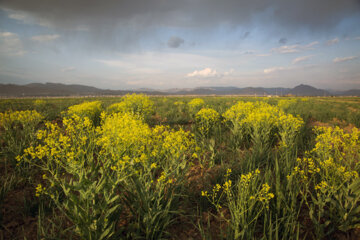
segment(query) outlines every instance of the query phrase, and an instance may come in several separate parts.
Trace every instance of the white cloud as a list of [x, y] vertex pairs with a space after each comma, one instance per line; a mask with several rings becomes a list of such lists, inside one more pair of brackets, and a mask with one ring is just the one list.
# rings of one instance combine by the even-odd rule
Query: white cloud
[[293, 53], [302, 51], [307, 50], [311, 50], [315, 49], [312, 47], [320, 43], [316, 41], [315, 41], [305, 45], [296, 44], [294, 45], [287, 45], [276, 48], [273, 48], [269, 51], [282, 54], [289, 53]]
[[274, 67], [270, 68], [264, 69], [264, 73], [267, 74], [268, 74], [279, 71], [287, 69], [284, 67]]
[[27, 16], [23, 14], [18, 12], [16, 12], [8, 14], [8, 17], [11, 19], [13, 19], [21, 21], [25, 21], [26, 17]]
[[353, 39], [357, 40], [360, 40], [360, 36], [356, 37]]
[[180, 73], [179, 69], [192, 69], [196, 65], [200, 63], [204, 64], [206, 66], [212, 66], [217, 64], [221, 61], [217, 58], [193, 54], [182, 53], [166, 52], [143, 52], [139, 54], [139, 53], [126, 54], [122, 53], [117, 55], [116, 59], [94, 59], [94, 61], [99, 62], [108, 66], [115, 67], [128, 68], [135, 69], [143, 67], [150, 68], [166, 69], [167, 72], [171, 70], [176, 71]]
[[51, 26], [50, 22], [40, 18], [32, 16], [27, 13], [20, 11], [15, 11], [10, 9], [2, 8], [0, 9], [4, 10], [7, 13], [8, 17], [8, 18], [16, 20], [21, 22], [25, 24], [34, 24], [45, 27], [49, 27]]
[[72, 72], [76, 70], [76, 68], [74, 67], [67, 67], [60, 70], [63, 72]]
[[[130, 86], [135, 87], [140, 87], [149, 86], [149, 82], [148, 79], [145, 79], [141, 80], [134, 80], [126, 81], [125, 83]], [[152, 88], [156, 86], [158, 88], [166, 84], [164, 82], [160, 80], [161, 81], [156, 81], [156, 83], [150, 83], [150, 88]]]
[[20, 39], [17, 34], [9, 32], [0, 32], [0, 54], [2, 55], [15, 56], [21, 56], [25, 54], [26, 52], [23, 47], [22, 41]]
[[272, 55], [269, 53], [267, 54], [256, 54], [257, 57], [267, 57]]
[[[280, 72], [287, 72], [287, 73], [295, 71], [299, 71], [304, 72], [305, 69], [310, 69], [316, 67], [316, 65], [292, 65], [288, 66], [283, 66], [267, 68], [263, 70], [264, 74], [268, 74], [269, 75], [273, 73]], [[310, 55], [309, 57], [311, 57]]]
[[106, 65], [110, 67], [127, 68], [132, 68], [134, 67], [132, 63], [124, 61], [118, 60], [105, 60], [97, 59], [99, 60], [94, 60], [96, 61]]
[[202, 70], [196, 70], [194, 71], [195, 72], [189, 73], [185, 76], [190, 77], [213, 77], [218, 76], [218, 74], [216, 70], [214, 70], [216, 69], [206, 68]]
[[272, 48], [271, 50], [272, 52], [281, 53], [290, 53], [299, 52], [299, 45], [291, 45], [287, 46], [283, 46], [276, 48]]
[[53, 34], [49, 35], [40, 35], [31, 37], [31, 40], [38, 42], [48, 42], [53, 41], [59, 38], [60, 36], [56, 34]]
[[309, 60], [312, 56], [312, 55], [308, 56], [304, 56], [293, 59], [292, 64], [295, 64]]
[[305, 49], [314, 49], [312, 47], [320, 43], [318, 41], [314, 41], [308, 44], [303, 46], [302, 48]]
[[234, 69], [230, 69], [230, 70], [226, 72], [225, 71], [223, 75], [225, 76], [229, 76], [233, 74], [234, 73]]
[[357, 56], [351, 56], [347, 57], [343, 57], [343, 58], [338, 57], [334, 59], [333, 60], [334, 63], [338, 63], [343, 62], [354, 60], [358, 58]]
[[0, 37], [4, 37], [5, 38], [9, 37], [13, 37], [17, 36], [17, 34], [9, 32], [0, 32]]
[[148, 66], [141, 64], [138, 62], [127, 61], [115, 60], [103, 60], [99, 59], [94, 61], [99, 62], [107, 66], [117, 68], [124, 69], [130, 72], [140, 74], [159, 74], [163, 72], [159, 69], [155, 67]]
[[246, 55], [251, 55], [256, 53], [256, 51], [254, 50], [248, 50], [241, 52], [241, 54]]
[[[48, 28], [53, 27], [53, 24], [49, 21], [43, 18], [37, 17], [34, 16], [22, 11], [16, 11], [11, 9], [1, 8], [0, 6], [0, 10], [4, 10], [7, 14], [8, 18], [19, 21], [20, 22], [24, 24], [30, 25], [33, 24]], [[72, 29], [85, 32], [89, 31], [89, 27], [84, 25], [74, 25]]]
[[327, 44], [325, 45], [329, 46], [339, 43], [339, 39], [337, 38], [333, 38], [335, 39], [329, 40], [325, 43]]

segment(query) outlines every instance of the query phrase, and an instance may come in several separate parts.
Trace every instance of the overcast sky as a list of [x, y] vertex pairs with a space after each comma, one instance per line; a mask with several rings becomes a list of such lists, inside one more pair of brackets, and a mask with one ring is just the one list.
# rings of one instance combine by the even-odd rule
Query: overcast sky
[[299, 84], [306, 84], [325, 89], [343, 89], [360, 88], [360, 0], [354, 0], [217, 0], [74, 0], [70, 1], [58, 0], [0, 0], [0, 83], [25, 84], [35, 82], [51, 82], [71, 84], [84, 84], [102, 88], [121, 89], [151, 88], [158, 89], [206, 86], [269, 87], [293, 87]]

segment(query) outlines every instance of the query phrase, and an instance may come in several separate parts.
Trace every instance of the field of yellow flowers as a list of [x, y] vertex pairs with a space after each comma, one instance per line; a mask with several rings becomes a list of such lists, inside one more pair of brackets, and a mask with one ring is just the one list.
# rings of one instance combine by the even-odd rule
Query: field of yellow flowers
[[139, 93], [116, 98], [17, 99], [0, 99], [0, 239], [236, 239], [360, 239], [360, 98], [251, 98], [229, 97], [149, 97]]

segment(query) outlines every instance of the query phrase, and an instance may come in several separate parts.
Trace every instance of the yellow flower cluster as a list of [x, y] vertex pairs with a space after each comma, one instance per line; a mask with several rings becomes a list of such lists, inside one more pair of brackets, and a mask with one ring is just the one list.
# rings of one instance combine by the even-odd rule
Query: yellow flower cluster
[[266, 207], [267, 208], [269, 208], [269, 202], [273, 197], [274, 199], [274, 194], [270, 192], [269, 193], [270, 187], [266, 182], [264, 185], [263, 183], [261, 190], [259, 192], [258, 196], [258, 200], [263, 203]]
[[35, 190], [35, 196], [38, 197], [43, 194], [45, 193], [46, 189], [46, 188], [41, 185], [43, 184], [38, 184]]
[[244, 207], [244, 211], [247, 211], [250, 201], [252, 206], [257, 202], [262, 203], [264, 207], [268, 209], [270, 200], [276, 196], [270, 192], [270, 186], [266, 183], [262, 184], [260, 188], [258, 181], [259, 179], [260, 170], [258, 169], [255, 170], [246, 174], [242, 174], [239, 179], [235, 185], [237, 190], [234, 194], [231, 190], [232, 186], [232, 181], [228, 179], [231, 172], [229, 168], [225, 176], [226, 180], [223, 185], [217, 184], [213, 187], [211, 193], [208, 193], [208, 191], [202, 191], [201, 195], [205, 197], [218, 209], [222, 207], [220, 204], [221, 198], [224, 194], [226, 195], [229, 207], [231, 208], [235, 206], [240, 207], [240, 206]]
[[[132, 114], [128, 113], [116, 113], [104, 118], [102, 126], [97, 130], [100, 135], [96, 143], [102, 147], [102, 152], [110, 155], [111, 159], [118, 161], [118, 164], [122, 165], [127, 162], [127, 158], [135, 158], [140, 157], [145, 150], [147, 146], [150, 146], [151, 142], [151, 129], [144, 123], [139, 119], [135, 118]], [[126, 158], [122, 157], [126, 155]]]
[[36, 138], [35, 131], [39, 124], [43, 120], [43, 116], [35, 110], [32, 111], [29, 110], [25, 111], [8, 111], [0, 114], [0, 133], [1, 151], [3, 153], [12, 153], [16, 158], [11, 160], [17, 160], [17, 167], [20, 163], [19, 160], [25, 149], [32, 144]]
[[324, 178], [333, 185], [337, 185], [350, 181], [359, 177], [358, 173], [355, 171], [347, 170], [346, 167], [336, 163], [335, 162], [333, 158], [328, 159], [320, 162], [320, 165], [323, 172], [322, 174]]
[[200, 110], [195, 116], [196, 125], [201, 134], [206, 135], [208, 135], [211, 131], [218, 123], [220, 119], [220, 115], [213, 109], [209, 108], [204, 108]]
[[107, 110], [110, 113], [130, 113], [134, 115], [135, 116], [142, 118], [147, 118], [152, 114], [154, 110], [153, 107], [154, 103], [149, 99], [149, 97], [143, 94], [128, 94], [123, 97], [121, 102], [110, 105]]
[[93, 157], [93, 152], [87, 154], [87, 151], [93, 151], [96, 143], [101, 149], [97, 158], [105, 159], [104, 165], [114, 171], [122, 171], [124, 167], [135, 166], [142, 166], [140, 169], [146, 166], [151, 169], [160, 167], [169, 171], [179, 171], [187, 165], [185, 157], [190, 156], [195, 147], [195, 142], [191, 134], [181, 129], [177, 131], [161, 126], [152, 129], [141, 120], [128, 113], [122, 114], [117, 113], [107, 116], [103, 114], [102, 126], [96, 129], [87, 117], [82, 118], [76, 115], [63, 119], [63, 127], [49, 122], [45, 123], [46, 129], [38, 131], [37, 138], [41, 143], [36, 146], [31, 146], [25, 150], [23, 156], [16, 157], [18, 161], [32, 161], [35, 165], [38, 159], [44, 164], [53, 163], [57, 165], [65, 166], [72, 165], [73, 167], [80, 166], [85, 159]]
[[360, 130], [354, 127], [350, 133], [345, 133], [344, 130], [338, 127], [333, 128], [331, 127], [318, 127], [314, 129], [317, 133], [316, 143], [315, 147], [313, 151], [319, 158], [324, 159], [332, 158], [337, 160], [346, 165], [353, 164], [355, 160], [360, 157]]
[[70, 106], [68, 109], [67, 113], [69, 116], [76, 115], [82, 117], [87, 117], [93, 121], [96, 122], [99, 116], [102, 109], [101, 102], [99, 101], [95, 101], [91, 102], [86, 102], [76, 105]]
[[[158, 179], [157, 178], [157, 183], [163, 184], [162, 185], [163, 188], [165, 185], [174, 183], [177, 180], [173, 178], [166, 174], [165, 171], [163, 171]], [[153, 183], [153, 180], [152, 181]]]
[[[91, 238], [98, 239], [100, 235], [109, 237], [103, 234], [103, 230], [110, 229], [112, 225], [103, 222], [109, 221], [103, 213], [111, 214], [122, 211], [122, 204], [133, 212], [133, 216], [141, 221], [154, 215], [162, 215], [159, 221], [170, 219], [165, 213], [173, 212], [175, 205], [181, 197], [181, 191], [189, 165], [189, 161], [196, 148], [194, 137], [191, 133], [183, 130], [174, 130], [169, 127], [159, 126], [152, 128], [132, 113], [127, 111], [107, 115], [104, 111], [101, 115], [102, 120], [98, 127], [90, 118], [94, 108], [98, 104], [85, 103], [70, 107], [62, 122], [46, 122], [33, 136], [30, 147], [21, 152], [17, 160], [38, 169], [43, 177], [41, 184], [37, 185], [35, 195], [40, 197], [44, 194], [52, 199], [59, 210], [64, 212], [72, 222], [82, 224], [75, 224], [76, 230], [80, 238], [85, 239]], [[223, 187], [226, 191], [230, 191], [232, 181], [228, 180]], [[98, 227], [99, 235], [87, 232]], [[71, 210], [84, 206], [83, 210], [78, 213]], [[153, 203], [157, 203], [156, 210], [152, 209]], [[148, 209], [137, 212], [143, 206]], [[81, 227], [86, 230], [80, 235]]]
[[232, 171], [231, 169], [227, 169], [227, 171], [225, 175], [225, 178], [228, 179]]
[[259, 104], [260, 106], [259, 107], [255, 107], [251, 112], [247, 114], [243, 121], [246, 125], [250, 126], [253, 128], [261, 128], [265, 126], [275, 126], [278, 122], [279, 112], [280, 112], [278, 108], [265, 103], [261, 104]]
[[36, 99], [33, 103], [34, 106], [39, 107], [43, 107], [46, 103], [47, 102], [41, 99]]
[[[163, 168], [175, 168], [171, 165], [179, 165], [186, 156], [186, 152], [191, 152], [195, 147], [195, 143], [190, 133], [181, 129], [177, 131], [171, 130], [167, 127], [163, 126], [158, 126], [153, 129], [139, 119], [128, 113], [123, 114], [116, 113], [109, 116], [105, 117], [102, 126], [98, 129], [99, 137], [97, 144], [102, 147], [102, 153], [107, 155], [114, 160], [118, 170], [126, 164], [149, 164], [151, 169], [159, 166]], [[150, 159], [154, 159], [155, 162], [151, 162]]]
[[207, 195], [208, 197], [208, 191], [201, 191], [201, 195], [206, 197]]
[[[185, 157], [184, 153], [195, 146], [195, 143], [193, 139], [192, 140], [192, 135], [188, 132], [186, 132], [182, 129], [176, 131], [171, 130], [167, 130], [162, 132], [161, 135], [156, 136], [156, 133], [154, 137], [156, 140], [154, 141], [154, 145], [155, 147], [157, 142], [161, 144], [161, 150], [159, 151], [160, 157], [161, 155], [166, 156], [171, 156], [172, 158], [179, 159], [182, 157]], [[162, 141], [158, 141], [160, 136], [162, 139]], [[155, 134], [157, 130], [155, 128], [154, 132]]]
[[88, 148], [87, 146], [91, 141], [88, 139], [95, 134], [95, 130], [90, 120], [86, 117], [82, 118], [74, 114], [72, 117], [63, 119], [63, 128], [62, 128], [56, 124], [48, 122], [45, 125], [46, 129], [38, 131], [37, 136], [41, 143], [34, 147], [32, 146], [24, 150], [24, 153], [22, 157], [17, 158], [18, 161], [25, 160], [41, 160], [46, 164], [51, 163], [64, 166], [67, 165], [76, 165], [81, 164], [80, 160], [87, 156], [86, 152]]
[[221, 198], [223, 194], [230, 196], [231, 194], [232, 181], [229, 178], [231, 173], [231, 169], [227, 169], [227, 171], [225, 175], [225, 181], [223, 185], [217, 184], [213, 187], [211, 192], [209, 195], [208, 191], [201, 191], [201, 196], [205, 197], [218, 209], [222, 208], [222, 206], [220, 204]]
[[294, 176], [298, 176], [304, 183], [312, 183], [311, 185], [320, 192], [324, 193], [337, 188], [345, 184], [351, 184], [354, 180], [359, 178], [358, 172], [354, 170], [357, 163], [360, 150], [359, 144], [360, 142], [359, 138], [360, 136], [358, 129], [354, 128], [351, 133], [345, 133], [341, 128], [325, 128], [321, 127], [314, 130], [318, 133], [315, 146], [312, 151], [305, 154], [313, 156], [308, 158], [297, 159], [297, 166], [295, 166], [292, 172], [288, 177], [289, 181]]
[[225, 175], [225, 181], [222, 187], [225, 193], [229, 195], [231, 195], [231, 193], [232, 181], [228, 178], [230, 178], [230, 175], [232, 171], [231, 169], [227, 169], [227, 171]]
[[242, 187], [243, 188], [247, 188], [251, 182], [259, 176], [260, 172], [260, 170], [258, 169], [254, 170], [256, 171], [250, 172], [247, 174], [242, 174], [240, 178], [240, 182], [239, 182]]
[[297, 104], [298, 103], [298, 99], [296, 98], [292, 98], [294, 99], [283, 99], [279, 100], [277, 106], [278, 104], [278, 107], [285, 111], [289, 109], [292, 106]]
[[244, 102], [240, 101], [225, 112], [223, 115], [226, 121], [231, 122], [233, 133], [240, 136], [249, 135], [253, 135], [253, 142], [256, 137], [258, 142], [264, 142], [268, 141], [277, 135], [277, 132], [280, 137], [282, 146], [288, 147], [293, 143], [301, 127], [304, 123], [300, 117], [295, 117], [290, 114], [286, 114], [278, 107], [270, 105], [264, 102]]
[[322, 193], [326, 193], [329, 189], [333, 189], [333, 187], [330, 187], [326, 181], [321, 181], [320, 183], [315, 186], [315, 190], [322, 192]]
[[199, 98], [195, 98], [191, 100], [188, 104], [189, 109], [191, 113], [195, 114], [197, 112], [203, 107], [205, 106], [205, 103], [203, 99]]
[[177, 114], [184, 114], [187, 110], [187, 104], [186, 106], [185, 102], [181, 101], [175, 101], [174, 104], [177, 110]]
[[282, 112], [280, 112], [277, 124], [278, 124], [279, 134], [281, 141], [282, 148], [283, 147], [292, 147], [292, 144], [293, 145], [297, 135], [304, 124], [304, 121], [299, 117], [294, 117], [293, 115], [289, 114], [285, 114]]
[[234, 105], [223, 114], [223, 117], [228, 121], [230, 121], [234, 123], [239, 123], [249, 114], [258, 106], [260, 105], [260, 102], [257, 102], [255, 106], [255, 104], [251, 102], [247, 102], [239, 101], [238, 103]]
[[226, 193], [230, 193], [231, 185], [232, 187], [232, 182], [230, 179], [228, 180], [223, 184], [223, 188]]
[[311, 158], [307, 158], [306, 157], [302, 158], [298, 158], [297, 161], [297, 166], [295, 166], [292, 172], [288, 177], [289, 180], [292, 176], [299, 176], [300, 179], [304, 181], [306, 181], [313, 176], [313, 174], [319, 173], [320, 172], [320, 168], [319, 167], [315, 165], [315, 161]]
[[185, 103], [182, 101], [177, 101], [173, 103], [175, 104], [173, 105], [179, 106], [183, 106]]
[[19, 123], [20, 124], [24, 127], [34, 127], [44, 118], [41, 114], [34, 110], [28, 110], [24, 111], [10, 111], [2, 113], [0, 113], [0, 127], [2, 127], [6, 129], [10, 128], [13, 124]]

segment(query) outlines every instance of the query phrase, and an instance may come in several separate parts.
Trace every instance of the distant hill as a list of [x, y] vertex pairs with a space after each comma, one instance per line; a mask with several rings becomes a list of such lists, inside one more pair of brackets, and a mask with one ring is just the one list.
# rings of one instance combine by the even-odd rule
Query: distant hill
[[[283, 96], [287, 95], [300, 96], [330, 96], [334, 95], [325, 90], [315, 88], [311, 86], [302, 84], [292, 88], [266, 88], [256, 87], [258, 88], [250, 87], [243, 88], [233, 87], [201, 87], [190, 89], [172, 89], [171, 92], [164, 90], [163, 92], [166, 94], [191, 95], [229, 95], [264, 96], [272, 95]], [[360, 96], [360, 95], [357, 91], [359, 90], [351, 90], [347, 96]], [[339, 92], [335, 95], [343, 95], [343, 92]]]
[[[24, 97], [47, 96], [90, 96], [113, 95], [124, 95], [128, 93], [132, 93], [137, 91], [125, 90], [115, 90], [101, 89], [89, 86], [83, 85], [69, 85], [57, 83], [33, 83], [25, 85], [5, 84], [0, 84], [0, 97]], [[157, 91], [153, 91], [147, 94], [163, 94]]]
[[265, 88], [263, 89], [271, 95], [277, 95], [279, 96], [288, 95], [289, 93], [292, 89], [290, 88], [285, 88], [280, 87], [276, 88]]
[[295, 87], [289, 91], [289, 94], [297, 96], [331, 96], [331, 94], [325, 90], [315, 88], [311, 86], [302, 84]]
[[352, 90], [345, 91], [340, 94], [343, 96], [360, 96], [360, 89], [350, 89]]
[[94, 87], [82, 85], [72, 84], [73, 85], [68, 85], [56, 83], [47, 83], [43, 84], [39, 83], [34, 83], [26, 85], [25, 86], [35, 90], [40, 90], [44, 92], [44, 93], [49, 92], [68, 92], [77, 94], [85, 94], [98, 92], [103, 90]]
[[0, 86], [0, 96], [16, 97], [37, 96], [69, 96], [76, 95], [74, 96], [81, 95], [100, 95], [100, 89], [95, 88], [86, 86], [76, 85], [70, 85], [50, 83], [43, 84], [39, 83], [34, 83], [26, 85], [2, 84]]
[[189, 89], [178, 89], [177, 91], [171, 90], [173, 91], [169, 92], [166, 90], [162, 91], [166, 94], [188, 95], [263, 95], [267, 95], [267, 92], [260, 88], [254, 88], [248, 87], [248, 88], [226, 87], [197, 87], [199, 88]]
[[331, 92], [324, 90], [315, 88], [311, 86], [302, 84], [292, 88], [271, 88], [251, 87], [241, 88], [229, 86], [230, 87], [208, 87], [186, 88], [179, 88], [163, 90], [158, 90], [147, 88], [143, 88], [136, 90], [119, 90], [101, 89], [94, 87], [83, 85], [74, 84], [70, 85], [58, 83], [32, 83], [27, 85], [5, 84], [0, 84], [0, 97], [15, 97], [58, 96], [92, 96], [115, 95], [124, 95], [128, 93], [145, 93], [151, 95], [231, 95], [254, 96], [264, 96], [273, 95], [282, 96], [286, 95], [301, 96], [360, 96], [360, 89], [354, 89], [346, 91], [341, 91]]

